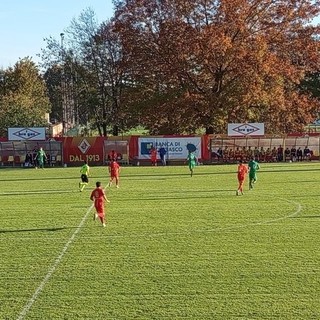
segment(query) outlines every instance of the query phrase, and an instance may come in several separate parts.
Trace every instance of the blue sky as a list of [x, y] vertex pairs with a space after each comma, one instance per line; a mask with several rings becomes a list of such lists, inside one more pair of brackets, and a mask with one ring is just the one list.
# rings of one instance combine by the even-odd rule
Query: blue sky
[[113, 9], [112, 0], [15, 0], [2, 0], [0, 8], [0, 39], [1, 43], [0, 54], [0, 68], [6, 68], [15, 64], [19, 59], [27, 56], [31, 57], [36, 62], [40, 60], [36, 55], [40, 53], [42, 48], [46, 48], [46, 42], [42, 40], [51, 36], [57, 39], [61, 38], [59, 34], [68, 28], [73, 18], [78, 18], [81, 12], [87, 8], [92, 8], [95, 12], [99, 22], [104, 21], [113, 16]]
[[[87, 8], [92, 8], [95, 12], [99, 22], [104, 21], [113, 16], [113, 9], [112, 0], [1, 0], [0, 13], [0, 39], [1, 43], [0, 54], [0, 68], [6, 68], [13, 65], [21, 58], [29, 56], [36, 62], [39, 61], [37, 54], [41, 53], [41, 48], [46, 48], [46, 42], [42, 40], [51, 36], [60, 40], [60, 33], [70, 26], [71, 20], [79, 17], [80, 13]], [[319, 18], [315, 22], [320, 23]]]

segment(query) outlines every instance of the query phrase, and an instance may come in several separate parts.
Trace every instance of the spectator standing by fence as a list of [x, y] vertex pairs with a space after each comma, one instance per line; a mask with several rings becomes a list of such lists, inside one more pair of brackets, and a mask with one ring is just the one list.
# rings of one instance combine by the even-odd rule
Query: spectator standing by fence
[[302, 147], [298, 147], [297, 151], [296, 155], [297, 153], [297, 161], [302, 161], [303, 159], [303, 152], [301, 148]]
[[166, 166], [166, 156], [167, 152], [165, 148], [163, 147], [162, 147], [158, 150], [160, 157], [161, 161], [163, 166]]
[[280, 145], [277, 150], [277, 160], [278, 162], [282, 162], [283, 160], [283, 147]]
[[311, 158], [311, 152], [309, 148], [308, 147], [307, 145], [304, 149], [303, 153], [304, 159], [305, 160], [309, 160], [310, 162]]
[[287, 146], [284, 152], [285, 154], [285, 161], [290, 161], [291, 159], [291, 151]]
[[290, 153], [291, 151], [291, 160], [292, 162], [296, 161], [296, 153], [297, 151], [294, 145], [293, 148], [292, 146]]

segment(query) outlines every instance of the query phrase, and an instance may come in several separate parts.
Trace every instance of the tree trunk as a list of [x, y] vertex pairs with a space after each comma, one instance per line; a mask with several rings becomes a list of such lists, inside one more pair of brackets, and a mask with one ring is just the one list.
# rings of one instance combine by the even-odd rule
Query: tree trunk
[[118, 125], [114, 125], [113, 128], [112, 132], [113, 136], [119, 136], [119, 129]]
[[99, 134], [99, 136], [102, 136], [102, 133], [100, 124], [98, 122], [96, 123]]
[[205, 134], [213, 134], [214, 132], [213, 128], [214, 127], [210, 126], [208, 127], [207, 127], [205, 132], [207, 133]]
[[103, 136], [106, 137], [107, 135], [107, 127], [106, 123], [103, 123], [102, 127], [103, 129]]

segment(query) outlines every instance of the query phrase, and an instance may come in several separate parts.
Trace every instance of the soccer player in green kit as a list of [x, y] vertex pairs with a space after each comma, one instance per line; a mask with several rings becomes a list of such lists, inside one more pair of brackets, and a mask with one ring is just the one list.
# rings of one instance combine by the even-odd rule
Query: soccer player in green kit
[[193, 176], [193, 170], [195, 167], [197, 163], [197, 159], [194, 153], [190, 151], [189, 152], [187, 159], [188, 166], [190, 171], [191, 177]]
[[[45, 152], [41, 146], [36, 155], [36, 159], [39, 166], [39, 168], [44, 168], [44, 163], [46, 159], [47, 161], [47, 157]], [[36, 168], [37, 170], [37, 165]]]
[[253, 189], [253, 184], [256, 183], [257, 179], [257, 170], [261, 169], [260, 168], [259, 162], [255, 161], [254, 157], [252, 157], [248, 164], [249, 172], [249, 190], [252, 189]]
[[89, 180], [88, 179], [90, 169], [89, 166], [85, 160], [84, 163], [80, 169], [81, 177], [81, 182], [79, 182], [79, 186], [80, 192], [82, 192], [87, 184], [88, 184]]

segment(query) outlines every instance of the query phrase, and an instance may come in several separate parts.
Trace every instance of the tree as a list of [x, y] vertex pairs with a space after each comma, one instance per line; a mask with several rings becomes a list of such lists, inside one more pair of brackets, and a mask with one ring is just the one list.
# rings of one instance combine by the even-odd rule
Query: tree
[[96, 20], [94, 11], [89, 8], [82, 12], [78, 19], [73, 19], [69, 28], [65, 30], [66, 41], [61, 45], [59, 51], [59, 43], [51, 38], [47, 39], [47, 50], [43, 50], [43, 58], [46, 62], [46, 66], [52, 67], [59, 64], [59, 57], [69, 85], [72, 83], [73, 93], [76, 98], [77, 108], [79, 115], [86, 115], [85, 120], [91, 122], [98, 130], [100, 135], [106, 136], [111, 131], [113, 135], [118, 135], [120, 130], [127, 126], [129, 117], [125, 116], [125, 108], [122, 102], [122, 95], [126, 85], [124, 64], [122, 60], [122, 48], [117, 34], [113, 29], [113, 24], [111, 20], [100, 24]]
[[268, 132], [283, 132], [300, 130], [315, 117], [315, 110], [319, 110], [319, 101], [301, 89], [300, 84], [306, 74], [318, 68], [320, 61], [319, 52], [319, 43], [316, 39], [320, 31], [318, 26], [311, 25], [310, 21], [320, 13], [320, 1], [297, 0], [293, 1], [247, 0], [212, 1], [206, 0], [173, 0], [169, 1], [149, 0], [114, 0], [117, 32], [120, 34], [126, 60], [132, 63], [128, 66], [135, 86], [142, 122], [155, 133], [171, 133], [194, 132], [196, 128], [206, 128], [208, 132], [226, 132], [227, 122], [264, 122]]
[[307, 74], [303, 81], [301, 83], [301, 89], [305, 91], [307, 93], [311, 93], [313, 97], [314, 97], [320, 100], [320, 69], [319, 67], [319, 71]]
[[54, 122], [62, 122], [63, 118], [62, 105], [62, 98], [61, 81], [62, 75], [61, 68], [59, 65], [55, 65], [52, 67], [48, 68], [44, 74], [44, 80], [45, 80], [48, 93], [48, 96], [52, 107], [51, 109], [50, 118]]
[[13, 67], [2, 71], [0, 99], [0, 136], [7, 136], [7, 127], [16, 127], [48, 126], [44, 116], [50, 111], [50, 105], [45, 84], [35, 63], [27, 57], [18, 61]]

